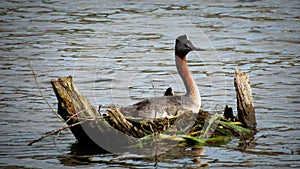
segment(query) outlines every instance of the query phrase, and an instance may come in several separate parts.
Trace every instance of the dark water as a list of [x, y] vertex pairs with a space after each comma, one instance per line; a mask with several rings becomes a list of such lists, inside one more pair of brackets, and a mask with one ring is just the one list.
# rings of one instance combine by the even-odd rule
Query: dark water
[[[220, 110], [226, 104], [235, 108], [235, 94], [233, 85], [234, 69], [238, 68], [249, 73], [255, 102], [258, 127], [258, 131], [253, 142], [243, 150], [238, 146], [238, 140], [233, 139], [229, 144], [218, 147], [204, 147], [205, 153], [199, 156], [203, 163], [207, 163], [213, 168], [227, 168], [231, 167], [250, 168], [300, 168], [300, 121], [300, 63], [300, 3], [296, 1], [216, 1], [171, 3], [167, 2], [141, 3], [131, 1], [122, 3], [90, 1], [83, 2], [79, 1], [0, 1], [1, 62], [0, 83], [1, 94], [0, 110], [1, 114], [0, 125], [0, 166], [23, 168], [59, 168], [72, 167], [84, 168], [127, 167], [145, 168], [198, 167], [193, 161], [194, 155], [185, 150], [181, 153], [176, 153], [155, 158], [144, 158], [129, 154], [115, 155], [99, 153], [77, 145], [74, 136], [68, 131], [64, 131], [57, 137], [50, 137], [29, 147], [27, 143], [50, 131], [64, 126], [48, 106], [45, 100], [49, 102], [51, 107], [56, 110], [56, 100], [49, 81], [62, 76], [72, 75], [79, 90], [95, 105], [128, 105], [142, 99], [162, 94], [167, 87], [172, 86], [177, 94], [185, 91], [176, 71], [173, 54], [174, 40], [178, 35], [185, 34], [198, 46], [208, 50], [204, 52], [194, 52], [189, 55], [188, 62], [202, 94], [203, 110]], [[35, 71], [44, 99], [40, 94], [31, 71], [30, 64]]]

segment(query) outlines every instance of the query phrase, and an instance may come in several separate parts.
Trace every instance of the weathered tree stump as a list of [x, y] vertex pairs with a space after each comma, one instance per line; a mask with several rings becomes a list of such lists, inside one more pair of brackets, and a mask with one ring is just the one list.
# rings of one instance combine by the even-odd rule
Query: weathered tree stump
[[238, 116], [238, 120], [242, 123], [244, 127], [255, 130], [256, 128], [256, 120], [254, 106], [252, 93], [250, 85], [249, 77], [250, 76], [246, 73], [241, 72], [239, 69], [236, 69], [235, 74], [234, 83], [236, 92], [237, 106]]
[[[57, 79], [59, 80], [52, 80], [51, 82], [54, 91], [58, 100], [58, 113], [65, 121], [68, 125], [71, 125], [79, 122], [79, 119], [87, 119], [85, 118], [95, 119], [99, 116], [96, 111], [85, 97], [81, 95], [74, 84], [73, 80], [71, 76], [67, 76], [69, 77], [62, 77]], [[81, 125], [77, 125], [75, 126], [70, 128], [77, 140], [81, 141], [90, 142], [89, 138], [85, 133]]]
[[[77, 89], [73, 81], [71, 76], [66, 77], [62, 77], [51, 81], [52, 86], [58, 100], [58, 113], [65, 121], [69, 125], [74, 125], [70, 128], [73, 134], [79, 142], [92, 145], [96, 145], [99, 147], [106, 147], [106, 150], [112, 152], [119, 152], [122, 148], [130, 145], [136, 143], [136, 139], [130, 135], [129, 136], [121, 132], [125, 130], [118, 131], [109, 124], [106, 120], [107, 116], [104, 117], [99, 115], [95, 109], [90, 103]], [[113, 122], [120, 128], [123, 129], [124, 126], [130, 127], [130, 123], [119, 113], [115, 111], [111, 110], [110, 114]], [[137, 137], [142, 133], [135, 132]], [[123, 126], [119, 125], [122, 124]]]

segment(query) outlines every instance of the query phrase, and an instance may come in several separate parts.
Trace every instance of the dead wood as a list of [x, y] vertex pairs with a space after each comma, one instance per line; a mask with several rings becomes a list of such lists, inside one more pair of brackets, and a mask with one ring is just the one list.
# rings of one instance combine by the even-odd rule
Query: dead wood
[[122, 113], [120, 113], [118, 109], [109, 109], [107, 110], [109, 118], [111, 119], [111, 123], [110, 123], [112, 127], [130, 136], [132, 136], [136, 138], [139, 138], [145, 136], [144, 133], [144, 131], [140, 129], [135, 126], [129, 121], [124, 117]]
[[251, 88], [250, 86], [249, 75], [246, 73], [241, 72], [238, 68], [235, 72], [234, 84], [236, 92], [237, 106], [238, 116], [238, 120], [242, 123], [244, 127], [255, 130], [256, 126], [256, 120], [254, 106], [253, 98]]
[[[77, 123], [82, 119], [84, 120], [88, 118], [91, 119], [95, 119], [99, 116], [95, 109], [91, 105], [87, 99], [82, 95], [79, 92], [75, 85], [71, 76], [67, 76], [69, 77], [62, 77], [57, 79], [59, 80], [52, 80], [51, 83], [54, 91], [58, 100], [58, 113], [64, 120], [68, 125], [73, 125], [71, 124]], [[77, 140], [87, 142], [92, 142], [89, 138], [84, 131], [83, 127], [82, 129], [82, 124], [78, 125], [77, 125], [70, 128]]]

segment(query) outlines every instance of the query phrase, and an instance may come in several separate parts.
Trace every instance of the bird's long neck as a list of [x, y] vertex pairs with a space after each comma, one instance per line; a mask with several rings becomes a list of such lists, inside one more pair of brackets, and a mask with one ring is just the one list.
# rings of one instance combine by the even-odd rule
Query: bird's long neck
[[193, 101], [197, 102], [201, 102], [200, 95], [198, 88], [190, 72], [186, 63], [186, 56], [182, 57], [175, 55], [176, 66], [179, 74], [181, 77], [184, 83], [186, 90], [186, 95], [192, 99]]

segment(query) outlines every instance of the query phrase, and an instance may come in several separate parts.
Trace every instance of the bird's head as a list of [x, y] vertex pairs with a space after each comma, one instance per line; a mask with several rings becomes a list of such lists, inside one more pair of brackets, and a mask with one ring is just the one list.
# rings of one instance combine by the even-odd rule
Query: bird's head
[[194, 50], [197, 51], [204, 51], [204, 49], [198, 48], [194, 46], [190, 40], [188, 40], [186, 35], [182, 35], [178, 37], [177, 36], [175, 47], [175, 54], [180, 57], [182, 57], [186, 56], [189, 52]]

